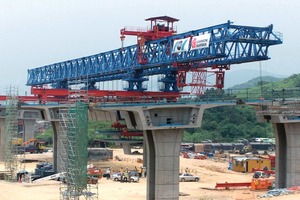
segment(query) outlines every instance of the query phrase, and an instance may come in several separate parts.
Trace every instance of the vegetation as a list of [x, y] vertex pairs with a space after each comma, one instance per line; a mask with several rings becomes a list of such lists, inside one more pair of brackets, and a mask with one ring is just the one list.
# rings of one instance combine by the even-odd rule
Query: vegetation
[[277, 78], [270, 76], [262, 76], [261, 78], [259, 77], [252, 79], [244, 83], [236, 85], [228, 89], [232, 89], [234, 90], [239, 89], [243, 89], [256, 87], [260, 87], [262, 82], [262, 85], [266, 85], [266, 84], [278, 82], [284, 79], [282, 78]]
[[[273, 98], [287, 96], [291, 97], [295, 96], [299, 97], [300, 95], [300, 74], [295, 74], [287, 78], [277, 82], [270, 82], [263, 80], [261, 84], [260, 80], [258, 81], [255, 87], [247, 88], [247, 97], [250, 98], [258, 98], [262, 97], [267, 98]], [[237, 94], [237, 97], [244, 98], [245, 98], [245, 93], [243, 94]]]
[[[245, 138], [249, 139], [255, 137], [273, 137], [273, 133], [271, 124], [265, 123], [257, 123], [256, 116], [254, 109], [249, 106], [241, 105], [239, 106], [210, 108], [204, 111], [203, 121], [201, 128], [195, 129], [189, 129], [185, 131], [184, 138], [184, 142], [199, 142], [203, 140], [208, 139], [215, 141], [232, 142], [240, 138]], [[258, 99], [264, 97], [271, 98], [282, 97], [280, 98], [287, 97], [300, 96], [300, 74], [295, 74], [287, 78], [276, 82], [276, 79], [262, 77], [262, 83], [260, 78], [256, 78], [249, 81], [236, 87], [231, 88], [232, 92], [229, 96], [236, 98]], [[225, 99], [229, 94], [226, 90], [218, 91], [214, 89], [211, 89], [207, 91], [205, 98], [208, 96], [211, 98], [221, 96]], [[234, 89], [244, 89], [244, 92], [238, 92]], [[248, 88], [246, 87], [252, 85], [255, 87]]]
[[272, 129], [271, 124], [265, 123], [258, 123], [256, 119], [256, 115], [254, 109], [249, 106], [225, 106], [219, 107], [204, 110], [203, 121], [201, 127], [196, 129], [189, 129], [185, 131], [184, 138], [184, 142], [200, 142], [207, 139], [217, 142], [233, 142], [238, 139], [243, 138], [266, 137], [273, 137]]
[[49, 127], [48, 127], [44, 133], [36, 135], [35, 138], [38, 140], [42, 140], [46, 141], [49, 146], [52, 146], [53, 142], [53, 130], [51, 126]]

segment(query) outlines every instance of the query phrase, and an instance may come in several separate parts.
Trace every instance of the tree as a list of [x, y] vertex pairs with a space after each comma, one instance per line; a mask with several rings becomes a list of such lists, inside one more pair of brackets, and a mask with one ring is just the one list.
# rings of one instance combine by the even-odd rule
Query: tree
[[271, 124], [265, 123], [259, 123], [257, 122], [255, 110], [251, 106], [242, 105], [238, 106], [227, 106], [217, 107], [205, 110], [203, 115], [203, 119], [202, 126], [198, 128], [192, 129], [188, 129], [185, 131], [184, 142], [200, 141], [204, 139], [207, 139], [219, 141], [233, 142], [237, 139], [241, 138], [245, 138], [249, 139], [255, 137], [272, 137], [272, 128]]
[[49, 144], [47, 145], [52, 145], [53, 143], [53, 130], [51, 126], [43, 133], [38, 135], [37, 134], [35, 138], [39, 140], [43, 140], [47, 142]]

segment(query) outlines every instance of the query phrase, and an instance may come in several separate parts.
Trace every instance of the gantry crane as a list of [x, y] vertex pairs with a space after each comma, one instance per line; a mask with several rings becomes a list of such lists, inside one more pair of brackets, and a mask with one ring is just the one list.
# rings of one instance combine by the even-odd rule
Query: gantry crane
[[[49, 92], [59, 95], [63, 93], [68, 86], [68, 81], [83, 79], [88, 83], [86, 86], [90, 91], [96, 90], [95, 83], [116, 80], [122, 80], [128, 83], [123, 89], [132, 95], [136, 92], [146, 92], [147, 88], [143, 87], [143, 82], [149, 81], [148, 77], [155, 75], [164, 75], [159, 81], [165, 85], [161, 90], [161, 95], [176, 94], [185, 86], [193, 86], [197, 94], [201, 93], [201, 87], [205, 86], [212, 86], [218, 88], [224, 88], [224, 76], [225, 70], [228, 70], [232, 64], [237, 64], [265, 60], [269, 59], [268, 54], [268, 50], [269, 46], [282, 44], [282, 35], [273, 32], [273, 24], [266, 27], [259, 27], [235, 25], [229, 21], [225, 23], [205, 28], [190, 31], [178, 34], [174, 23], [180, 20], [167, 16], [162, 16], [145, 19], [151, 23], [149, 29], [141, 28], [134, 28], [126, 27], [120, 30], [121, 34], [122, 47], [114, 50], [76, 59], [52, 64], [28, 70], [28, 74], [27, 85], [32, 86], [32, 94], [47, 95], [49, 90], [43, 89], [42, 94], [40, 89], [46, 84], [50, 84], [54, 92]], [[132, 35], [137, 36], [137, 44], [125, 47], [122, 45], [126, 35]], [[216, 83], [213, 85], [206, 85], [205, 74], [209, 72], [216, 74]], [[193, 75], [191, 84], [187, 82], [187, 73], [192, 71]]]

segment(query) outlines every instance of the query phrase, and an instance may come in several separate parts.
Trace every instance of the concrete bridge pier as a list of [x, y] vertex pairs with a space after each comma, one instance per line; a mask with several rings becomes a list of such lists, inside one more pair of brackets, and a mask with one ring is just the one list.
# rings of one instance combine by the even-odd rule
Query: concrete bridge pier
[[288, 112], [283, 113], [281, 112], [278, 113], [270, 111], [266, 111], [262, 112], [257, 112], [257, 118], [259, 122], [272, 122], [276, 143], [276, 161], [275, 159], [276, 167], [275, 166], [276, 176], [275, 183], [276, 188], [286, 188], [300, 185], [300, 114], [295, 114], [295, 112], [288, 113]]
[[42, 115], [40, 110], [25, 110], [21, 109], [23, 110], [19, 110], [19, 119], [21, 119], [23, 124], [23, 140], [26, 141], [32, 138], [34, 138], [35, 135], [34, 134], [36, 128], [36, 124], [37, 120], [45, 120]]
[[[24, 108], [25, 109], [20, 109], [18, 115], [18, 119], [22, 120], [23, 124], [23, 141], [27, 141], [29, 139], [34, 137], [35, 126], [36, 120], [40, 120], [43, 119], [42, 115], [40, 111], [41, 110], [32, 110]], [[0, 161], [4, 161], [4, 153], [5, 153], [4, 149], [5, 143], [6, 115], [6, 108], [1, 106], [0, 111]]]
[[196, 128], [200, 127], [204, 109], [215, 106], [213, 105], [192, 105], [178, 104], [165, 105], [141, 106], [122, 107], [98, 108], [96, 109], [111, 110], [117, 110], [121, 112], [128, 112], [128, 116], [125, 119], [127, 125], [131, 124], [139, 130], [143, 130], [144, 142], [144, 147], [146, 155], [147, 173], [147, 200], [179, 200], [179, 157], [181, 142], [182, 142], [184, 129], [189, 128]]
[[273, 124], [274, 131], [276, 140], [276, 181], [276, 188], [283, 188], [295, 186], [300, 186], [300, 122], [297, 123], [277, 123]]
[[179, 199], [179, 168], [180, 162], [179, 158], [180, 150], [180, 145], [182, 141], [184, 129], [178, 129], [172, 130], [148, 130], [145, 132], [144, 141], [147, 145], [148, 154], [147, 169], [147, 179], [148, 183], [147, 192], [147, 199], [150, 200], [154, 199], [157, 200], [175, 199]]
[[66, 160], [66, 147], [67, 149], [66, 143], [64, 146], [63, 141], [65, 141], [60, 138], [63, 137], [59, 135], [59, 122], [57, 121], [51, 121], [51, 125], [53, 130], [53, 158], [52, 162], [53, 166], [55, 172], [61, 172], [63, 171], [63, 167], [62, 165]]
[[125, 154], [126, 154], [130, 155], [131, 153], [131, 147], [130, 143], [121, 142], [121, 145], [123, 149], [124, 153]]
[[30, 139], [34, 138], [35, 135], [34, 135], [36, 124], [36, 119], [22, 119], [23, 129], [23, 140], [24, 142]]

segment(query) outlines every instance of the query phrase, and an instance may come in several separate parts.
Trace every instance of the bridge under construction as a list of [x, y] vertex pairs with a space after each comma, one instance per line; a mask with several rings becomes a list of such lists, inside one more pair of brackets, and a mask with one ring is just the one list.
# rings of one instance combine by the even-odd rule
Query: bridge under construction
[[[280, 170], [284, 169], [284, 174], [279, 171], [276, 175], [276, 183], [278, 187], [300, 184], [300, 175], [292, 164], [292, 159], [300, 160], [294, 153], [298, 150], [296, 145], [290, 145], [289, 141], [297, 141], [298, 119], [293, 117], [298, 114], [281, 112], [275, 114], [271, 112], [272, 108], [282, 108], [286, 106], [282, 101], [274, 102], [274, 95], [271, 101], [261, 95], [255, 98], [258, 102], [246, 102], [245, 98], [235, 96], [234, 101], [228, 100], [228, 96], [220, 102], [207, 101], [207, 87], [213, 87], [221, 90], [224, 86], [225, 71], [230, 69], [232, 65], [265, 60], [269, 60], [268, 51], [270, 46], [282, 44], [282, 35], [273, 31], [273, 24], [266, 27], [258, 27], [235, 25], [229, 21], [222, 24], [178, 34], [175, 25], [179, 20], [168, 16], [161, 16], [146, 19], [150, 24], [149, 29], [127, 27], [120, 29], [121, 48], [93, 55], [34, 68], [28, 70], [27, 85], [32, 87], [32, 96], [19, 97], [20, 102], [15, 105], [16, 110], [23, 110], [23, 119], [29, 123], [38, 118], [50, 121], [54, 131], [54, 164], [56, 172], [66, 172], [66, 184], [61, 189], [61, 198], [76, 199], [81, 195], [88, 199], [95, 198], [88, 195], [86, 170], [87, 124], [87, 119], [115, 122], [119, 120], [124, 120], [128, 129], [142, 130], [144, 141], [145, 157], [148, 177], [147, 182], [147, 199], [179, 199], [179, 182], [178, 178], [180, 145], [182, 141], [184, 128], [200, 128], [204, 109], [225, 105], [231, 105], [248, 103], [254, 105], [258, 108], [257, 115], [260, 121], [272, 122], [275, 129], [276, 141], [276, 152]], [[110, 81], [123, 81], [123, 89], [118, 91], [102, 90], [98, 87], [96, 83], [106, 83]], [[153, 78], [160, 83], [160, 88], [155, 91], [149, 91], [146, 83]], [[137, 44], [125, 47], [124, 42], [126, 36], [137, 36]], [[5, 127], [2, 121], [10, 122], [14, 115], [1, 115], [1, 128]], [[207, 84], [207, 75], [212, 73], [215, 77], [215, 84]], [[11, 150], [5, 150], [3, 157], [10, 157]], [[191, 92], [184, 92], [183, 87], [190, 87]], [[9, 101], [8, 96], [1, 96], [2, 100]], [[9, 111], [9, 107], [5, 107], [4, 112]], [[6, 124], [6, 128], [16, 125]], [[192, 95], [185, 99], [184, 95]], [[14, 163], [9, 159], [6, 163]], [[289, 155], [296, 156], [290, 159]], [[7, 130], [6, 135], [11, 133]], [[3, 144], [1, 139], [1, 149]]]

